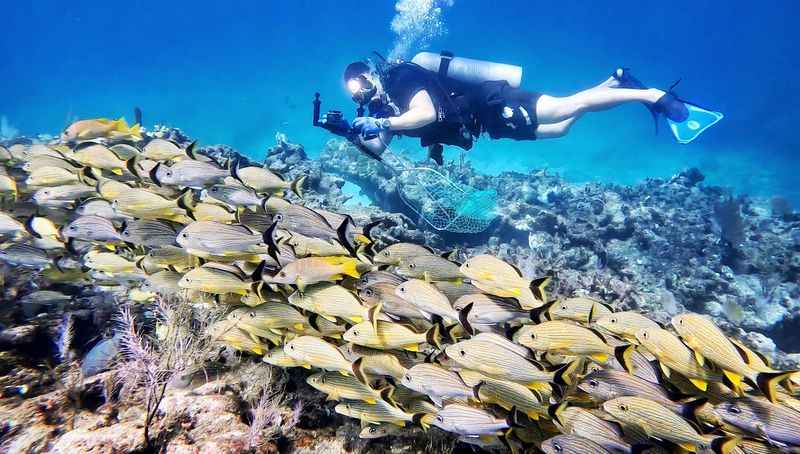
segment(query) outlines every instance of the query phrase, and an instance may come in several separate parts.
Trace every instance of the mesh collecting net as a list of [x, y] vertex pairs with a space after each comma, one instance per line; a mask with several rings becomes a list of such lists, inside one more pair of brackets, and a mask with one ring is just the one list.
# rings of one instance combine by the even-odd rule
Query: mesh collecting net
[[458, 233], [477, 233], [486, 229], [496, 216], [496, 193], [495, 189], [481, 190], [454, 181], [433, 169], [421, 167], [403, 169], [397, 176], [399, 193], [404, 203], [435, 229]]

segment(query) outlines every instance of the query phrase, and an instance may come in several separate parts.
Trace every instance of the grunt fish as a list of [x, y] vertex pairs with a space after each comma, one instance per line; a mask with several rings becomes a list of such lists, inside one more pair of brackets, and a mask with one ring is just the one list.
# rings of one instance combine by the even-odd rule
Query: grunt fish
[[64, 130], [60, 137], [61, 141], [66, 142], [88, 140], [96, 138], [128, 138], [138, 140], [142, 139], [140, 129], [140, 125], [137, 124], [132, 127], [128, 126], [123, 117], [116, 120], [111, 120], [103, 118], [96, 119], [80, 120], [73, 123]]
[[411, 351], [419, 351], [419, 345], [425, 343], [435, 346], [439, 346], [441, 341], [439, 325], [435, 325], [426, 332], [418, 332], [407, 326], [382, 320], [378, 320], [374, 328], [370, 322], [363, 322], [355, 325], [345, 332], [342, 338], [346, 341], [367, 347], [382, 349], [403, 349]]
[[411, 279], [397, 286], [395, 290], [395, 295], [399, 297], [411, 305], [417, 308], [427, 319], [431, 320], [434, 315], [442, 318], [449, 322], [456, 321], [459, 319], [459, 314], [452, 306], [446, 296], [442, 293], [431, 283], [417, 279]]
[[339, 372], [343, 375], [347, 375], [352, 373], [352, 365], [336, 347], [322, 339], [311, 336], [301, 336], [292, 340], [285, 344], [284, 349], [287, 355], [303, 363], [303, 367], [310, 368], [315, 367], [329, 371]]
[[785, 371], [761, 372], [750, 367], [743, 359], [739, 351], [713, 322], [699, 314], [685, 313], [672, 317], [672, 325], [684, 341], [692, 350], [695, 358], [700, 366], [704, 365], [706, 359], [719, 367], [736, 392], [741, 394], [741, 384], [743, 377], [755, 386], [772, 402], [776, 401], [775, 385], [791, 376], [796, 371]]
[[268, 193], [272, 194], [282, 192], [286, 190], [291, 189], [299, 198], [303, 199], [302, 188], [306, 176], [302, 175], [291, 181], [285, 181], [282, 177], [265, 167], [247, 166], [249, 167], [239, 167], [238, 160], [231, 170], [231, 175], [245, 186], [260, 194]]
[[422, 363], [414, 366], [407, 370], [401, 381], [402, 385], [412, 390], [419, 392], [428, 396], [437, 406], [441, 407], [446, 400], [455, 400], [463, 402], [467, 402], [473, 395], [472, 388], [466, 385], [457, 373], [446, 369], [438, 365], [434, 364]]
[[85, 215], [77, 218], [71, 222], [62, 229], [62, 233], [65, 238], [75, 238], [89, 241], [112, 242], [122, 241], [122, 236], [119, 234], [111, 221], [100, 216], [94, 215]]
[[589, 439], [574, 435], [565, 435], [557, 435], [544, 441], [541, 446], [541, 450], [546, 454], [582, 454], [586, 453], [599, 454], [612, 454], [612, 451], [607, 450], [602, 446]]

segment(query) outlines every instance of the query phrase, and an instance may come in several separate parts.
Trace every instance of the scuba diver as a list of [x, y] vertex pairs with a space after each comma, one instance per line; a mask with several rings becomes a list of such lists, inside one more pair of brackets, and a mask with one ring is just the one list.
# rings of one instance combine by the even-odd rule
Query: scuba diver
[[[390, 63], [384, 59], [378, 66], [362, 61], [351, 63], [344, 71], [344, 81], [354, 100], [359, 106], [357, 116], [351, 125], [335, 110], [318, 121], [319, 97], [315, 102], [315, 124], [347, 138], [371, 157], [379, 159], [394, 134], [419, 138], [422, 147], [428, 147], [429, 157], [442, 166], [442, 145], [453, 145], [468, 151], [483, 132], [493, 139], [508, 138], [519, 140], [553, 139], [567, 135], [574, 124], [585, 113], [607, 110], [626, 103], [639, 102], [644, 104], [656, 120], [664, 116], [679, 143], [689, 143], [706, 129], [722, 118], [722, 113], [710, 111], [679, 98], [673, 91], [674, 85], [667, 90], [647, 87], [634, 77], [627, 68], [619, 68], [606, 80], [594, 87], [561, 98], [520, 89], [522, 69], [516, 66], [457, 57], [447, 51], [440, 54], [421, 52], [409, 62], [401, 61]], [[364, 105], [369, 109], [369, 115], [364, 115]]]

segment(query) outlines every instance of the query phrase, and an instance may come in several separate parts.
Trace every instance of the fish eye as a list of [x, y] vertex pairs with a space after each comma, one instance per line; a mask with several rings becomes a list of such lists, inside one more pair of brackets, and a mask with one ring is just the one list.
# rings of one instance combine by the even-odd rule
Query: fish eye
[[563, 448], [557, 443], [553, 443], [552, 445], [556, 452], [563, 452]]
[[77, 227], [73, 225], [74, 226], [70, 226], [69, 229], [70, 230], [74, 231], [77, 230]]
[[461, 356], [465, 356], [466, 354], [465, 350], [461, 349], [463, 350], [460, 350], [459, 352]]
[[407, 375], [404, 375], [404, 381], [410, 382], [411, 380], [411, 376], [409, 374], [405, 374]]
[[735, 405], [730, 405], [728, 409], [729, 412], [735, 414], [741, 414], [742, 410], [738, 407]]
[[279, 213], [280, 214], [276, 214], [274, 218], [278, 221], [282, 221], [283, 219], [283, 215]]
[[564, 303], [560, 308], [565, 311], [567, 310], [567, 307]]
[[416, 265], [414, 263], [410, 263], [409, 265], [409, 269], [415, 269], [416, 267]]
[[588, 383], [591, 388], [596, 388], [599, 384], [597, 380], [593, 379], [591, 379]]
[[211, 192], [218, 192], [219, 190], [220, 189], [216, 187], [212, 187], [211, 190]]
[[256, 316], [256, 315], [255, 311], [250, 311], [249, 314], [250, 317], [253, 318]]
[[647, 331], [645, 331], [642, 333], [642, 337], [645, 339], [648, 339], [649, 335]]
[[400, 292], [405, 293], [406, 290], [405, 287], [401, 286], [399, 287], [398, 287]]
[[536, 338], [536, 334], [533, 332], [531, 332], [530, 336], [533, 340], [534, 339]]
[[614, 317], [613, 316], [610, 320], [610, 323], [614, 324], [617, 323], [617, 319]]
[[683, 319], [678, 319], [678, 323], [679, 325], [683, 325]]
[[618, 407], [620, 411], [627, 412], [628, 410], [628, 406], [624, 404], [619, 404]]
[[374, 426], [370, 426], [369, 431], [369, 433], [376, 433], [377, 431], [376, 427]]
[[294, 350], [294, 345], [289, 345], [289, 348], [293, 350]]
[[365, 295], [372, 297], [374, 293], [373, 290], [368, 288], [368, 289], [365, 290]]
[[281, 271], [280, 273], [279, 271], [279, 276], [282, 277], [286, 277], [287, 275], [285, 271]]
[[188, 238], [188, 234], [186, 233], [182, 233], [182, 234], [181, 236], [185, 238]]
[[359, 335], [358, 331], [353, 331], [354, 336], [358, 336]]
[[166, 174], [168, 177], [171, 176], [172, 176], [172, 172], [171, 171], [167, 171]]
[[383, 254], [384, 255], [388, 257], [389, 255], [390, 257], [390, 252], [388, 251], [384, 251]]
[[443, 417], [441, 416], [436, 416], [436, 418], [435, 418], [437, 422], [443, 422]]

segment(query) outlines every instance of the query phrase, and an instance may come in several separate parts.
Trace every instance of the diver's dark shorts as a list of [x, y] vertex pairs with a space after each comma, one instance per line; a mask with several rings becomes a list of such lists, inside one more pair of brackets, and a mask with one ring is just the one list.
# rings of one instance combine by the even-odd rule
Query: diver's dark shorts
[[492, 139], [509, 138], [517, 140], [535, 140], [538, 121], [536, 114], [536, 103], [541, 94], [511, 87], [506, 81], [491, 81], [482, 83], [477, 91], [476, 103], [479, 117], [483, 131], [487, 132]]

